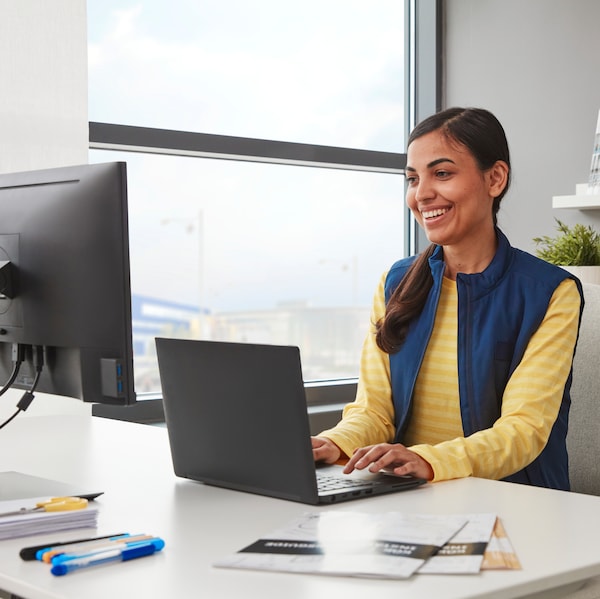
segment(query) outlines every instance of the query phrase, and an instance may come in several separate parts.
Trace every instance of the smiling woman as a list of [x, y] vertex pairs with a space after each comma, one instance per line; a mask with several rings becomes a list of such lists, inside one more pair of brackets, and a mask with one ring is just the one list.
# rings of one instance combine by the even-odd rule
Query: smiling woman
[[496, 214], [510, 179], [510, 156], [503, 127], [488, 110], [451, 108], [425, 119], [410, 134], [407, 153], [408, 205], [432, 243], [422, 254], [396, 262], [382, 279], [375, 298], [371, 320], [373, 328], [364, 345], [356, 401], [345, 408], [341, 423], [313, 439], [314, 458], [331, 463], [348, 457], [346, 471], [391, 468], [397, 474], [435, 480], [474, 476], [498, 479], [569, 490], [566, 444], [572, 364], [583, 301], [580, 282], [565, 271], [511, 246], [496, 224]]

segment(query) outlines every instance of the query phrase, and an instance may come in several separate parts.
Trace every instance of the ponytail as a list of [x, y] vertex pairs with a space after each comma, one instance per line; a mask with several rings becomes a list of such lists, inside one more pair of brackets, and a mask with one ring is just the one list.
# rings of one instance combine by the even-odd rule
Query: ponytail
[[422, 310], [433, 283], [433, 279], [429, 265], [429, 259], [437, 246], [432, 244], [417, 257], [400, 282], [387, 303], [385, 316], [376, 325], [376, 343], [381, 350], [387, 353], [394, 353], [399, 350], [406, 337], [411, 321], [418, 317]]

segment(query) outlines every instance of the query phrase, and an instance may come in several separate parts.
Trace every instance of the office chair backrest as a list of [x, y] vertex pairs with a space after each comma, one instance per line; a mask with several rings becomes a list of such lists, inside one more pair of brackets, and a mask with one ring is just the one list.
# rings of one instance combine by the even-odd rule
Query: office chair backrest
[[600, 495], [600, 285], [583, 284], [585, 305], [573, 368], [572, 401], [567, 439], [571, 485], [572, 491], [587, 494]]

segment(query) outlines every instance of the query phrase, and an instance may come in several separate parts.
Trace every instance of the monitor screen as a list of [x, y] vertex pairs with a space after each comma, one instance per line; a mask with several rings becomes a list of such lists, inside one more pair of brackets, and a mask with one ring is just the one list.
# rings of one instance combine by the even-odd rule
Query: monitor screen
[[14, 376], [16, 362], [20, 364], [13, 386], [27, 391], [39, 370], [37, 391], [76, 398], [89, 402], [125, 405], [135, 402], [133, 375], [126, 164], [121, 162], [78, 166], [0, 175], [0, 387]]

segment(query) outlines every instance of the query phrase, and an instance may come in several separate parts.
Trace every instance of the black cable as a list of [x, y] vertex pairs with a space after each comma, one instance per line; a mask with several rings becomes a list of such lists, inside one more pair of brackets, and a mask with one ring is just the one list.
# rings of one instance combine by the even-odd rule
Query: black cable
[[11, 388], [18, 375], [20, 368], [21, 362], [16, 362], [13, 366], [13, 370], [8, 380], [5, 384], [0, 391], [0, 396], [4, 394], [7, 390]]
[[21, 365], [24, 359], [24, 346], [17, 343], [13, 343], [12, 351], [13, 355], [13, 369], [11, 374], [7, 382], [3, 386], [0, 390], [0, 396], [4, 394], [12, 385], [16, 379], [18, 375]]
[[33, 349], [33, 360], [36, 373], [35, 377], [28, 391], [25, 392], [17, 404], [17, 409], [13, 415], [11, 416], [0, 425], [0, 429], [1, 429], [11, 422], [19, 413], [27, 410], [34, 398], [34, 392], [39, 382], [44, 364], [44, 348], [41, 346], [35, 346]]
[[7, 424], [8, 424], [22, 411], [21, 409], [17, 409], [16, 412], [1, 424], [0, 425], [0, 429], [4, 428]]

